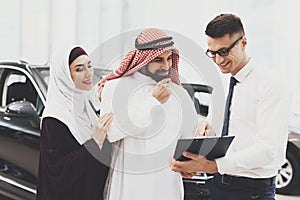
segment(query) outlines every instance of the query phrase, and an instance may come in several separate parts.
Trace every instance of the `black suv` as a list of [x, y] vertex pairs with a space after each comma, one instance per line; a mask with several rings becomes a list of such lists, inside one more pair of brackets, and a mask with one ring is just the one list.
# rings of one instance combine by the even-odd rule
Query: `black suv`
[[[35, 65], [31, 65], [23, 61], [0, 61], [0, 100], [1, 104], [0, 109], [0, 199], [35, 199], [39, 156], [40, 118], [45, 104], [46, 98], [47, 85], [49, 77], [49, 66], [45, 65], [41, 66]], [[299, 185], [300, 175], [300, 161], [300, 134], [289, 134], [289, 138], [287, 156], [287, 162], [278, 173], [278, 183], [279, 192], [289, 193], [297, 189]], [[212, 88], [206, 85], [194, 84], [183, 84], [183, 87], [187, 90], [195, 105], [195, 107], [200, 117], [207, 117], [209, 102], [204, 100], [209, 98], [212, 92]], [[204, 188], [204, 184], [208, 177], [202, 173], [191, 179], [184, 179], [185, 193], [185, 200], [200, 199], [207, 199], [208, 195], [208, 191]], [[95, 70], [95, 78], [100, 77], [103, 71], [99, 70]]]
[[37, 177], [39, 152], [39, 144], [40, 130], [39, 132], [40, 117], [44, 107], [47, 87], [47, 80], [49, 76], [49, 67], [45, 66], [34, 66], [22, 61], [4, 61], [0, 63], [0, 100], [1, 104], [0, 111], [0, 194], [15, 199], [35, 199]]

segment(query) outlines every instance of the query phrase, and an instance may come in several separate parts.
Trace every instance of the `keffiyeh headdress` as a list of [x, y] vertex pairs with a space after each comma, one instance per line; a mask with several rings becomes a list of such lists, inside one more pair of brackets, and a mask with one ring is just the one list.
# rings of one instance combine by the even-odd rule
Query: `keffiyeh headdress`
[[179, 75], [178, 72], [179, 52], [173, 45], [172, 37], [169, 36], [164, 32], [156, 28], [150, 28], [145, 30], [139, 34], [135, 41], [135, 48], [128, 53], [122, 61], [119, 67], [99, 82], [99, 84], [109, 80], [111, 80], [130, 75], [136, 72], [142, 68], [149, 63], [158, 56], [168, 50], [172, 50], [172, 64], [170, 72], [170, 77], [173, 82], [180, 85]]

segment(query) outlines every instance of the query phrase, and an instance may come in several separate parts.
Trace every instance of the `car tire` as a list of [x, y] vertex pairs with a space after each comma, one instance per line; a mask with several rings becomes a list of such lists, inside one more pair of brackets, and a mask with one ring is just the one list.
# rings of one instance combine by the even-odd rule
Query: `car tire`
[[286, 161], [285, 163], [279, 171], [277, 176], [276, 191], [279, 194], [294, 194], [300, 187], [300, 165], [298, 160], [296, 154], [291, 151], [288, 150], [286, 156]]

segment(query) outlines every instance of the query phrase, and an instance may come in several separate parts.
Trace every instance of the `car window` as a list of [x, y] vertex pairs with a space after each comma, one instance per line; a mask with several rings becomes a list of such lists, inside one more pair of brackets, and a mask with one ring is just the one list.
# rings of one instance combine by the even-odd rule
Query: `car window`
[[208, 116], [209, 112], [209, 108], [211, 104], [211, 97], [212, 99], [211, 93], [206, 93], [201, 91], [195, 91], [194, 94], [194, 100], [196, 109], [200, 115], [201, 116], [204, 118]]
[[39, 74], [45, 83], [48, 85], [50, 74], [49, 68], [36, 68], [39, 73]]

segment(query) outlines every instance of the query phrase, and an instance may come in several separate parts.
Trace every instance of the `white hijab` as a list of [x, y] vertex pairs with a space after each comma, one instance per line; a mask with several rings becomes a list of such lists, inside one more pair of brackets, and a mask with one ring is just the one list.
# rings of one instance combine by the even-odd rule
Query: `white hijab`
[[66, 50], [59, 51], [52, 55], [50, 65], [50, 76], [47, 94], [47, 99], [45, 109], [43, 113], [42, 118], [48, 117], [52, 117], [57, 119], [64, 123], [68, 127], [70, 131], [77, 141], [81, 144], [92, 138], [92, 126], [93, 122], [97, 119], [97, 115], [95, 113], [92, 109], [88, 101], [88, 96], [93, 90], [89, 91], [85, 91], [77, 89], [71, 77], [69, 66], [69, 57], [71, 50], [78, 46], [74, 46]]

